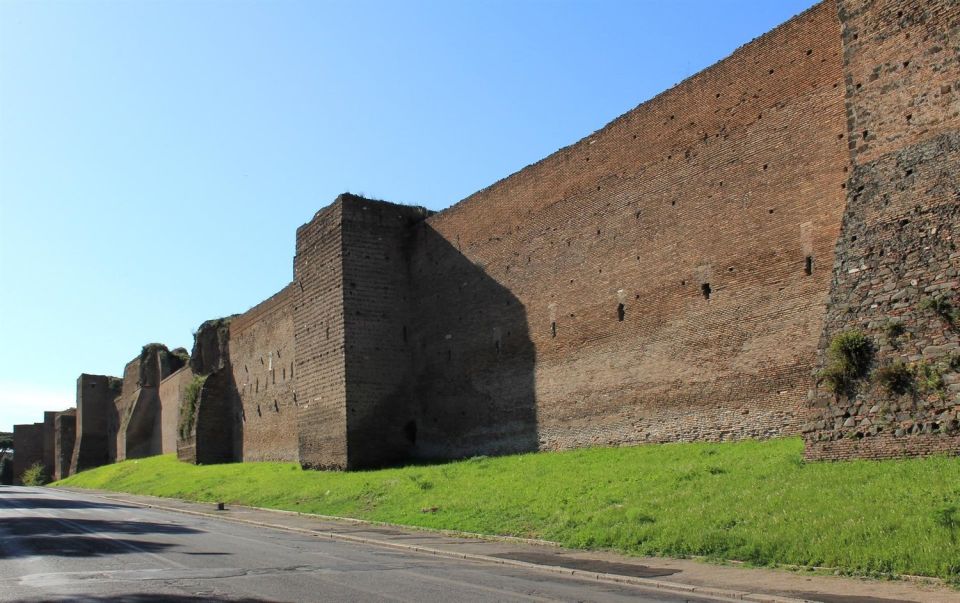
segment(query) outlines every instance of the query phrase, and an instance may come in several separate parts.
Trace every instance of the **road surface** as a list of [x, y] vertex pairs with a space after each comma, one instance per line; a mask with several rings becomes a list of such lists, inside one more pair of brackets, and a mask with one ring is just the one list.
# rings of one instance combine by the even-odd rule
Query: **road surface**
[[631, 586], [586, 581], [537, 570], [388, 549], [364, 544], [326, 540], [304, 534], [118, 503], [98, 497], [40, 488], [0, 487], [0, 601], [134, 601], [143, 603], [165, 601], [399, 601], [417, 603], [491, 601], [711, 601]]

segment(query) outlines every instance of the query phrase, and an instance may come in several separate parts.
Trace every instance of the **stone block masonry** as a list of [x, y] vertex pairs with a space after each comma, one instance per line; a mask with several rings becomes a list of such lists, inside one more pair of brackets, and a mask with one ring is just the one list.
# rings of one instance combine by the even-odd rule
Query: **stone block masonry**
[[[197, 334], [188, 374], [142, 355], [124, 372], [124, 387], [103, 412], [106, 438], [97, 462], [170, 449], [170, 397], [179, 397], [176, 448], [181, 459], [197, 462], [296, 460], [309, 469], [356, 469], [409, 461], [598, 445], [772, 437], [804, 433], [810, 460], [960, 452], [957, 226], [960, 222], [960, 3], [948, 0], [826, 0], [576, 143], [438, 212], [343, 194], [297, 230], [293, 280], [284, 290], [240, 316], [204, 323]], [[834, 336], [858, 328], [874, 343], [871, 371], [907, 367], [915, 386], [892, 397], [871, 379], [841, 396], [826, 391], [821, 377]], [[78, 389], [77, 451], [90, 453], [100, 428], [86, 425], [95, 397]], [[160, 372], [149, 384], [144, 380], [146, 361]], [[183, 398], [191, 386], [199, 395], [187, 404]]]
[[[955, 312], [960, 300], [960, 175], [960, 5], [948, 0], [896, 2], [879, 0], [842, 0], [838, 5], [843, 34], [849, 150], [853, 164], [826, 319], [817, 366], [821, 371], [831, 363], [825, 352], [836, 335], [853, 329], [868, 335], [874, 349], [871, 375], [854, 384], [849, 393], [830, 393], [819, 380], [809, 396], [818, 414], [805, 430], [807, 459], [878, 458], [960, 451], [960, 313]], [[892, 390], [877, 377], [885, 372], [902, 375], [902, 382]]]

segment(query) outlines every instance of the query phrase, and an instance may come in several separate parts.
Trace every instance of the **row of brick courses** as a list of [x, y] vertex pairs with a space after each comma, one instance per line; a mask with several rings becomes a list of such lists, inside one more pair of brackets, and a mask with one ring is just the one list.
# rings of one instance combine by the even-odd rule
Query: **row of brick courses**
[[416, 414], [412, 408], [411, 372], [414, 350], [409, 337], [413, 328], [411, 311], [409, 255], [414, 226], [427, 216], [426, 209], [344, 196], [341, 200], [341, 225], [343, 241], [343, 280], [347, 424], [348, 468], [379, 466], [396, 462], [412, 455], [418, 439]]
[[[425, 319], [424, 358], [435, 359], [425, 387], [437, 392], [460, 380], [475, 394], [467, 406], [495, 405], [488, 429], [495, 434], [504, 414], [536, 420], [539, 448], [697, 439], [711, 440], [796, 434], [804, 419], [807, 384], [820, 330], [843, 203], [847, 164], [839, 26], [833, 2], [824, 2], [744, 47], [726, 59], [612, 122], [607, 127], [426, 220], [432, 235], [464, 256], [453, 269], [426, 257], [430, 253], [418, 243], [414, 250], [414, 277], [421, 282], [418, 311]], [[501, 360], [478, 369], [467, 359], [493, 351], [499, 337]], [[489, 282], [489, 298], [468, 286], [470, 273]], [[526, 381], [535, 410], [510, 395]], [[512, 302], [525, 311], [503, 319], [501, 314]], [[442, 359], [449, 353], [455, 360], [444, 369]], [[494, 449], [498, 438], [485, 434]]]
[[312, 468], [347, 468], [347, 444], [344, 327], [342, 206], [340, 198], [331, 205], [318, 212], [311, 221], [297, 229], [294, 265], [294, 307], [295, 375], [297, 386], [298, 455], [302, 466]]
[[[960, 256], [956, 244], [960, 231], [960, 115], [957, 92], [960, 81], [960, 4], [946, 0], [896, 2], [843, 0], [838, 4], [843, 30], [850, 154], [854, 162], [828, 309], [817, 368], [824, 369], [830, 362], [826, 351], [834, 336], [854, 328], [868, 335], [875, 349], [871, 378], [858, 382], [852, 395], [834, 395], [819, 381], [810, 394], [817, 415], [805, 429], [807, 459], [880, 458], [960, 451], [960, 373], [960, 334], [949, 319], [923, 307], [925, 300], [938, 298], [956, 307], [960, 288]], [[919, 381], [895, 392], [877, 383], [878, 368], [898, 366], [912, 370], [908, 374], [937, 373], [940, 387], [923, 386]]]
[[161, 381], [158, 391], [160, 408], [161, 454], [173, 453], [177, 452], [177, 435], [179, 427], [179, 409], [186, 387], [192, 380], [194, 376], [189, 366], [184, 366]]
[[76, 439], [77, 416], [75, 408], [61, 412], [55, 413], [54, 426], [54, 456], [52, 476], [53, 480], [59, 480], [70, 475], [70, 466]]
[[14, 484], [22, 484], [23, 473], [36, 463], [43, 463], [44, 451], [44, 423], [14, 425], [13, 432], [14, 455], [13, 462]]
[[291, 283], [275, 295], [230, 322], [229, 352], [232, 374], [242, 406], [242, 415], [243, 461], [298, 461], [298, 449], [294, 337], [293, 304], [295, 285]]
[[115, 461], [116, 433], [112, 426], [116, 424], [116, 411], [115, 400], [122, 390], [121, 380], [115, 377], [100, 375], [81, 374], [77, 381], [77, 420], [75, 445], [70, 467], [70, 474], [109, 463]]

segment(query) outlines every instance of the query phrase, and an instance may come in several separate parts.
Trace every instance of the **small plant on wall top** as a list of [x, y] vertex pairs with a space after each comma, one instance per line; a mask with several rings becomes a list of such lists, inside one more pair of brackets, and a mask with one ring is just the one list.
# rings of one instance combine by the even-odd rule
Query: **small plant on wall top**
[[833, 338], [827, 351], [830, 364], [818, 375], [828, 388], [838, 396], [852, 396], [855, 392], [857, 382], [865, 378], [868, 373], [874, 354], [874, 346], [870, 339], [861, 331], [855, 329], [839, 333]]

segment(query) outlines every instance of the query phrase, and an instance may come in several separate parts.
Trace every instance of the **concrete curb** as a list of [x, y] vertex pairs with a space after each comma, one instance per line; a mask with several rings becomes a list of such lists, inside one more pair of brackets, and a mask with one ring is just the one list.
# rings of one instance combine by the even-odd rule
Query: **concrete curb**
[[[332, 532], [307, 529], [222, 515], [218, 512], [204, 512], [130, 500], [101, 493], [63, 488], [50, 488], [71, 492], [90, 494], [106, 499], [142, 507], [167, 511], [298, 533], [331, 540], [434, 555], [440, 557], [474, 561], [546, 572], [606, 583], [632, 585], [682, 594], [693, 594], [735, 601], [748, 601], [756, 603], [817, 603], [807, 599], [799, 599], [774, 595], [701, 586], [630, 576], [588, 571], [489, 556], [475, 553], [462, 553], [426, 546], [395, 542]], [[409, 526], [372, 522], [361, 520], [254, 507], [241, 507], [271, 513], [286, 514], [359, 524], [389, 526], [410, 530]], [[555, 543], [510, 537], [499, 537], [494, 539], [552, 546], [560, 546]], [[459, 533], [466, 534], [482, 539], [491, 539], [481, 534]], [[457, 532], [444, 531], [449, 536]], [[192, 501], [181, 501], [186, 503], [197, 504]], [[441, 531], [421, 530], [435, 533]]]

